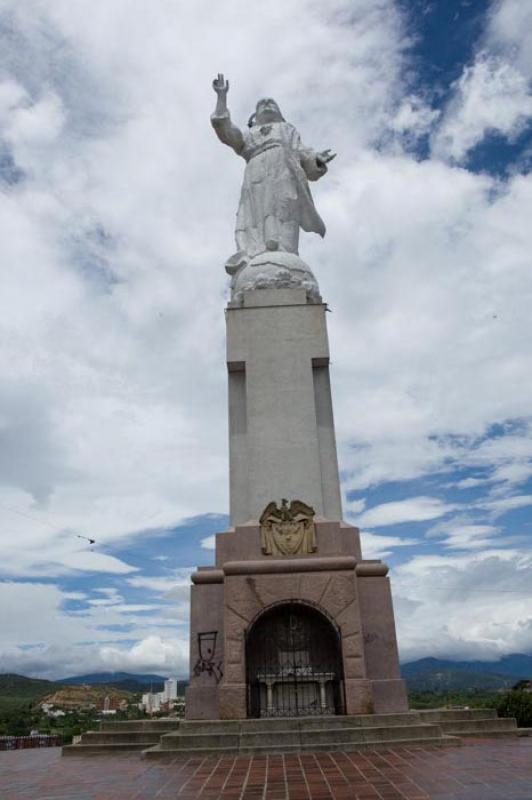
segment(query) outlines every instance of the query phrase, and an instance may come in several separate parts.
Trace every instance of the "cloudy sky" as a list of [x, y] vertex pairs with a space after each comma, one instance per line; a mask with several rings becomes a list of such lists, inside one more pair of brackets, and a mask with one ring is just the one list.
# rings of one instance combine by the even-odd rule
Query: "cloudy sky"
[[193, 565], [213, 563], [212, 534], [227, 525], [228, 488], [224, 310], [228, 286], [222, 263], [233, 250], [233, 224], [244, 163], [216, 140], [208, 120], [215, 100], [210, 81], [221, 70], [232, 80], [229, 102], [235, 121], [244, 124], [258, 96], [273, 95], [309, 145], [339, 152], [327, 177], [314, 187], [315, 201], [328, 227], [326, 239], [304, 234], [300, 254], [312, 265], [328, 303], [334, 401], [346, 518], [362, 528], [365, 555], [390, 562], [402, 660], [427, 656], [493, 659], [510, 652], [532, 652], [532, 136], [532, 5], [524, 0], [273, 0], [262, 4], [244, 0], [0, 0], [0, 368], [1, 670], [55, 678], [91, 670], [120, 669], [187, 675], [188, 578]]

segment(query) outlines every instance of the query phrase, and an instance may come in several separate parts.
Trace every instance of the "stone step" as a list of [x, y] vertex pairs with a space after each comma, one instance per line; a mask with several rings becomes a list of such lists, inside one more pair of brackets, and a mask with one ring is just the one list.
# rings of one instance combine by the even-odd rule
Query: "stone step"
[[161, 737], [161, 732], [153, 731], [133, 731], [90, 731], [82, 734], [81, 742], [81, 746], [96, 744], [135, 744], [139, 742], [147, 742], [155, 744], [158, 743]]
[[202, 747], [210, 748], [233, 749], [238, 749], [241, 738], [238, 733], [221, 733], [217, 734], [168, 734], [161, 737], [159, 743], [162, 749], [179, 750], [183, 750], [194, 749]]
[[418, 712], [406, 712], [395, 714], [383, 714], [348, 716], [318, 716], [306, 717], [251, 719], [232, 721], [219, 720], [207, 721], [182, 721], [178, 729], [183, 733], [233, 733], [264, 732], [300, 729], [325, 729], [350, 727], [382, 727], [399, 726], [407, 724], [418, 724], [420, 720]]
[[458, 720], [440, 721], [439, 724], [444, 732], [455, 733], [458, 735], [467, 735], [473, 733], [484, 734], [489, 731], [490, 733], [499, 732], [503, 733], [507, 732], [515, 734], [517, 730], [516, 720], [513, 718], [490, 718], [488, 719]]
[[[517, 737], [519, 733], [517, 728], [504, 730], [487, 728], [481, 731], [477, 730], [464, 730], [456, 733], [456, 735], [465, 738], [474, 738], [491, 739], [507, 737]], [[455, 732], [448, 731], [449, 735], [455, 735]]]
[[[402, 740], [392, 739], [370, 739], [360, 742], [339, 742], [331, 741], [315, 743], [305, 743], [290, 746], [290, 752], [337, 751], [350, 751], [381, 750], [407, 745], [430, 746], [455, 746], [461, 744], [461, 740], [457, 737], [438, 736], [430, 737], [412, 735]], [[276, 753], [282, 753], [288, 750], [282, 745], [269, 745], [252, 747], [241, 747], [238, 753], [245, 754]]]
[[418, 714], [423, 721], [437, 722], [455, 720], [497, 719], [497, 713], [496, 709], [490, 708], [480, 708], [478, 709], [435, 709], [419, 710]]
[[157, 744], [163, 734], [178, 730], [179, 720], [175, 719], [161, 720], [141, 720], [101, 721], [99, 731], [88, 731], [82, 734], [80, 744], [63, 746], [62, 751], [64, 755], [90, 755], [106, 753], [110, 754], [143, 750]]
[[[397, 746], [397, 740], [370, 740], [362, 742], [337, 742], [333, 740], [325, 743], [264, 745], [260, 746], [235, 748], [231, 747], [199, 747], [194, 749], [178, 750], [164, 749], [159, 744], [142, 752], [143, 758], [157, 760], [169, 760], [199, 756], [210, 756], [239, 754], [246, 755], [261, 755], [306, 752], [317, 752], [385, 750]], [[401, 740], [401, 746], [434, 746], [438, 747], [461, 746], [460, 738], [449, 736], [424, 737], [418, 738], [414, 736]]]
[[161, 737], [160, 743], [161, 749], [194, 750], [201, 748], [241, 749], [268, 746], [291, 746], [320, 744], [329, 742], [356, 743], [368, 741], [400, 741], [411, 738], [432, 738], [441, 736], [441, 728], [437, 725], [418, 723], [410, 725], [399, 726], [343, 727], [308, 729], [304, 727], [280, 731], [276, 730], [251, 732], [190, 733], [180, 732], [167, 734]]
[[191, 733], [206, 734], [240, 734], [241, 729], [246, 720], [233, 720], [235, 721], [223, 720], [201, 721], [191, 720], [185, 721], [180, 724], [178, 731], [172, 732], [187, 734]]
[[460, 744], [459, 736], [474, 736], [488, 738], [498, 736], [518, 735], [515, 719], [497, 718], [493, 709], [436, 709], [401, 713], [352, 716], [323, 716], [290, 718], [200, 721], [188, 721], [176, 719], [152, 720], [102, 721], [99, 731], [85, 732], [79, 745], [64, 746], [64, 755], [86, 755], [124, 753], [140, 750], [148, 758], [178, 757], [224, 753], [270, 753], [339, 750], [364, 750], [402, 745], [425, 744], [443, 746]]
[[300, 743], [306, 745], [321, 743], [325, 744], [331, 741], [339, 743], [357, 743], [371, 741], [399, 741], [412, 738], [432, 738], [441, 736], [441, 728], [436, 725], [429, 725], [418, 724], [413, 725], [382, 727], [375, 726], [310, 730], [303, 729], [299, 731], [267, 734], [262, 733], [242, 734], [240, 738], [241, 742], [241, 748], [260, 746], [264, 744], [281, 744], [287, 741], [294, 744]]
[[141, 731], [157, 731], [162, 732], [176, 729], [179, 727], [181, 720], [176, 718], [170, 719], [144, 720], [105, 720], [100, 723], [100, 731], [122, 730]]
[[141, 752], [153, 745], [148, 742], [136, 742], [138, 743], [120, 744], [68, 745], [63, 746], [62, 751], [62, 756], [74, 756], [97, 755], [103, 754], [112, 755], [126, 754], [130, 752], [137, 751]]
[[[420, 721], [418, 712], [410, 712], [348, 716], [314, 717], [306, 717], [300, 718], [305, 729], [311, 729], [323, 727], [329, 728], [334, 727], [342, 728], [343, 727], [391, 727], [418, 724]], [[255, 722], [260, 724], [261, 720], [247, 720], [246, 722], [251, 728]]]

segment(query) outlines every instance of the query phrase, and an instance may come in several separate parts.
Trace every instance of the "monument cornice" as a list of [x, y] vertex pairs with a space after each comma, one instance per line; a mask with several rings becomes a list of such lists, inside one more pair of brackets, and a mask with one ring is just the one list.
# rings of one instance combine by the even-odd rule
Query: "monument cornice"
[[348, 570], [354, 570], [358, 561], [352, 556], [339, 556], [337, 557], [311, 557], [292, 559], [279, 559], [255, 561], [237, 561], [224, 563], [223, 572], [228, 576], [251, 574], [274, 574], [300, 572], [314, 572]]

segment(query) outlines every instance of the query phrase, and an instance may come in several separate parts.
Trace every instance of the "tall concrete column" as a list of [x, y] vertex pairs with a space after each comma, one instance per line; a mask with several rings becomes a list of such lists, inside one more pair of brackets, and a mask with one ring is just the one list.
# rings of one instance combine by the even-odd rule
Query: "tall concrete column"
[[341, 498], [329, 375], [329, 355], [325, 304], [308, 301], [304, 288], [245, 291], [242, 304], [229, 305], [227, 311], [227, 359], [229, 379], [230, 489], [231, 525], [238, 525], [259, 517], [270, 500], [298, 499], [312, 506], [318, 515], [337, 522], [342, 519]]

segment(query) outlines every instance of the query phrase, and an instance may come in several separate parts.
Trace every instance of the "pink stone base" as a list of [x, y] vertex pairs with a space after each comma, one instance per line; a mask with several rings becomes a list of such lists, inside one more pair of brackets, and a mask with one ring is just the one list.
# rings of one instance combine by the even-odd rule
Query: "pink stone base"
[[247, 716], [247, 688], [245, 684], [235, 684], [227, 686], [221, 686], [219, 692], [219, 718], [228, 720], [239, 719], [245, 719]]
[[393, 679], [389, 680], [379, 680], [371, 681], [371, 683], [375, 713], [398, 713], [408, 711], [408, 701], [405, 681], [401, 679]]
[[371, 714], [375, 711], [374, 706], [371, 682], [367, 680], [345, 679], [345, 691], [346, 715]]
[[197, 686], [199, 687], [189, 686], [186, 690], [185, 698], [186, 702], [186, 718], [193, 720], [212, 720], [218, 718], [218, 686]]
[[[264, 612], [276, 604], [299, 602], [308, 604], [329, 620], [339, 634], [341, 641], [346, 713], [350, 715], [407, 711], [408, 707], [405, 685], [400, 676], [392, 601], [386, 565], [378, 561], [365, 561], [360, 558], [358, 529], [341, 523], [321, 521], [316, 523], [318, 552], [304, 556], [276, 557], [266, 556], [261, 552], [259, 527], [255, 524], [240, 526], [216, 537], [216, 569], [201, 568], [192, 576], [193, 584], [191, 602], [191, 678], [186, 697], [186, 719], [242, 719], [247, 717], [246, 655], [245, 650], [249, 631]], [[201, 635], [217, 631], [215, 653], [211, 664], [218, 670], [217, 675], [202, 661], [199, 643]]]

